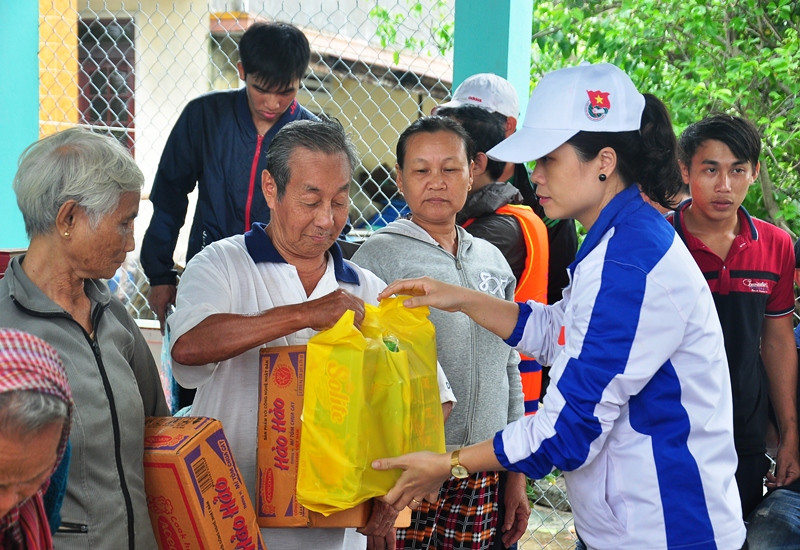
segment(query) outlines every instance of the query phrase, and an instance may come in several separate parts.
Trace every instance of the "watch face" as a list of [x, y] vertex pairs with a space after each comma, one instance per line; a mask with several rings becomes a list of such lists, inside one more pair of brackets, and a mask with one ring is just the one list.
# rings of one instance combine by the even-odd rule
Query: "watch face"
[[451, 467], [451, 475], [458, 479], [463, 479], [469, 477], [469, 473], [467, 469], [463, 466], [458, 464]]

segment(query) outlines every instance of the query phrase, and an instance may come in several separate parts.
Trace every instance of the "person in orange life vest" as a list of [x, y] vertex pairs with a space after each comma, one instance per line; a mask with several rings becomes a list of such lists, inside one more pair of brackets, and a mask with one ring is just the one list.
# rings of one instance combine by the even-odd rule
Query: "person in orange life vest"
[[[501, 175], [495, 181], [508, 182], [518, 189], [522, 197], [522, 201], [518, 203], [530, 206], [536, 215], [540, 217], [547, 228], [549, 246], [547, 303], [554, 303], [562, 298], [562, 291], [569, 283], [567, 271], [569, 265], [575, 260], [578, 242], [574, 219], [555, 220], [547, 217], [536, 195], [528, 170], [524, 164], [507, 163]], [[467, 78], [456, 88], [450, 101], [435, 107], [431, 114], [443, 114], [442, 109], [452, 108], [470, 105], [478, 107], [501, 117], [505, 139], [516, 132], [520, 109], [518, 97], [514, 86], [507, 80], [493, 73], [478, 73]]]
[[[490, 159], [484, 153], [505, 139], [504, 116], [472, 105], [465, 105], [456, 107], [444, 107], [437, 110], [438, 115], [454, 119], [466, 130], [476, 146], [474, 180], [465, 205], [457, 216], [456, 221], [472, 235], [487, 240], [499, 249], [507, 260], [517, 280], [514, 300], [521, 301], [534, 300], [541, 303], [547, 303], [549, 247], [547, 229], [544, 223], [528, 206], [522, 205], [522, 196], [512, 184], [498, 181], [507, 164]], [[535, 414], [541, 396], [542, 368], [533, 358], [523, 357], [520, 364], [526, 414]]]

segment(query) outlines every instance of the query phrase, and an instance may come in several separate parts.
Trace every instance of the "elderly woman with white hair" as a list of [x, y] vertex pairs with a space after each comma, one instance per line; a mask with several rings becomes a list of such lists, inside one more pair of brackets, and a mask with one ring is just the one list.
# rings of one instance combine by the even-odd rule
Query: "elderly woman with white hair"
[[57, 350], [65, 366], [75, 404], [71, 435], [71, 455], [66, 492], [61, 510], [61, 525], [53, 540], [57, 548], [127, 549], [157, 548], [148, 514], [144, 490], [143, 445], [145, 416], [169, 415], [154, 359], [135, 322], [101, 279], [111, 278], [134, 246], [133, 224], [138, 211], [143, 175], [128, 152], [116, 140], [79, 129], [70, 129], [39, 140], [23, 152], [13, 184], [30, 243], [26, 254], [13, 258], [0, 285], [0, 323], [39, 336]]

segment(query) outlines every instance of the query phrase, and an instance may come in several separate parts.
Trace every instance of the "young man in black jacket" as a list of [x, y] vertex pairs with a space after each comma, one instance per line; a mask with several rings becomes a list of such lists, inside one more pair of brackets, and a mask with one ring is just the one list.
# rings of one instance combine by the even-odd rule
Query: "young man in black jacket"
[[239, 76], [245, 84], [243, 88], [209, 93], [190, 101], [175, 124], [165, 145], [150, 195], [154, 211], [142, 244], [141, 263], [150, 283], [149, 304], [163, 326], [167, 307], [175, 302], [177, 273], [174, 268], [173, 254], [187, 211], [189, 193], [198, 185], [199, 195], [188, 243], [187, 262], [205, 246], [217, 240], [249, 230], [252, 222], [269, 222], [269, 210], [260, 191], [261, 174], [266, 167], [266, 152], [276, 133], [290, 121], [318, 118], [295, 101], [301, 79], [307, 70], [310, 57], [310, 46], [304, 34], [294, 26], [283, 23], [254, 23], [243, 35], [239, 45], [240, 61], [238, 65]]

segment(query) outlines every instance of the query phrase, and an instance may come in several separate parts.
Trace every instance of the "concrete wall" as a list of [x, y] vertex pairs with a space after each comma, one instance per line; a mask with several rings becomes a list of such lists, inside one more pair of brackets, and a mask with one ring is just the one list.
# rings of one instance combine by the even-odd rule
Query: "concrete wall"
[[39, 93], [40, 103], [39, 107], [40, 135], [44, 136], [72, 126], [78, 122], [78, 40], [77, 29], [78, 15], [76, 9], [77, 0], [39, 0]]
[[80, 16], [85, 19], [117, 17], [134, 19], [136, 26], [135, 46], [136, 54], [135, 64], [136, 82], [135, 96], [136, 160], [145, 175], [145, 193], [150, 188], [165, 141], [176, 119], [187, 102], [210, 89], [208, 74], [208, 28], [209, 16], [206, 0], [177, 0], [169, 2], [160, 2], [156, 0], [90, 0], [88, 9], [81, 10]]
[[311, 92], [302, 89], [298, 96], [298, 101], [313, 111], [320, 112], [338, 118], [353, 139], [364, 167], [369, 170], [382, 163], [392, 168], [395, 163], [395, 145], [400, 133], [413, 121], [423, 115], [428, 115], [437, 102], [426, 95], [400, 87], [391, 88], [367, 81], [360, 81], [352, 77], [341, 78], [332, 73], [325, 80], [323, 90]]
[[[135, 228], [136, 243], [140, 243], [152, 214], [152, 207], [147, 198], [169, 132], [188, 101], [210, 90], [208, 36], [209, 14], [207, 0], [175, 0], [167, 3], [154, 0], [90, 0], [89, 7], [81, 12], [82, 18], [134, 17], [136, 25], [135, 47], [136, 53], [135, 65], [136, 79], [135, 100], [136, 160], [145, 177], [145, 187]], [[188, 227], [183, 231], [177, 251], [185, 251], [185, 243], [188, 233]], [[132, 254], [138, 258], [138, 248]], [[186, 219], [191, 219], [191, 211]]]

